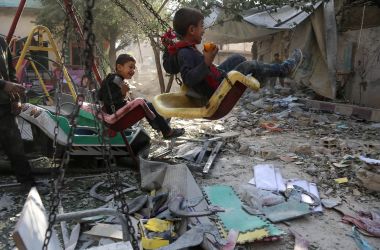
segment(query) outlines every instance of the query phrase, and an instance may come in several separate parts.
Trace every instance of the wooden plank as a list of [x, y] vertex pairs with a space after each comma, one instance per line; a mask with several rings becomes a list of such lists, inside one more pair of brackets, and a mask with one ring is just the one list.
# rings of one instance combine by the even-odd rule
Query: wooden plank
[[[12, 236], [18, 249], [23, 250], [25, 249], [30, 250], [41, 250], [42, 248], [45, 237], [45, 233], [48, 226], [48, 222], [45, 209], [43, 205], [40, 197], [35, 187], [30, 190], [27, 199], [24, 205], [23, 209]], [[48, 246], [48, 249], [51, 250], [61, 249], [56, 233], [53, 231], [51, 239]]]

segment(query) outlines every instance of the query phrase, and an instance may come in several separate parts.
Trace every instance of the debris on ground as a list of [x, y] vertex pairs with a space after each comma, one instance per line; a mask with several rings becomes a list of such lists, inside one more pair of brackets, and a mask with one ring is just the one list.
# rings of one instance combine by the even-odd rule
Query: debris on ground
[[[354, 243], [361, 249], [376, 249], [379, 244], [379, 185], [380, 133], [379, 126], [331, 113], [311, 109], [298, 101], [306, 95], [298, 92], [288, 96], [276, 94], [252, 93], [246, 92], [230, 114], [218, 121], [194, 120], [172, 120], [176, 127], [186, 127], [186, 135], [170, 142], [159, 140], [154, 131], [147, 127], [145, 120], [141, 123], [152, 136], [151, 157], [162, 162], [140, 160], [140, 173], [129, 169], [119, 173], [124, 184], [130, 214], [136, 235], [146, 249], [175, 249], [200, 245], [206, 249], [247, 249], [351, 249]], [[107, 180], [105, 175], [97, 175], [87, 178], [70, 179], [70, 173], [62, 193], [62, 204], [65, 211], [117, 207], [107, 187], [96, 184]], [[96, 215], [79, 220], [81, 233], [76, 244], [76, 249], [116, 246], [123, 237], [123, 231], [117, 217], [108, 215]], [[7, 192], [0, 194], [0, 214], [4, 219], [0, 226], [0, 248], [9, 249], [15, 246], [10, 236], [19, 217], [26, 196], [6, 186]], [[65, 236], [68, 245], [74, 246], [76, 222], [65, 225], [73, 237]], [[48, 168], [51, 163], [47, 157], [31, 161], [38, 168]], [[1, 176], [0, 185], [8, 184], [14, 177]], [[45, 206], [49, 206], [50, 197], [40, 195]], [[92, 188], [101, 199], [92, 198], [88, 193]], [[207, 174], [203, 171], [207, 165]]]

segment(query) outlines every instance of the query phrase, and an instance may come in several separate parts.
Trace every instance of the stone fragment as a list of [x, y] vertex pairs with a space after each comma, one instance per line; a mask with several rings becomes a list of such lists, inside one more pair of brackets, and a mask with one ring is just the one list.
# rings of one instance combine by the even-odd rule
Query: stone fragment
[[297, 145], [292, 145], [291, 147], [291, 151], [298, 154], [306, 155], [310, 155], [312, 154], [312, 150], [310, 144], [301, 144]]

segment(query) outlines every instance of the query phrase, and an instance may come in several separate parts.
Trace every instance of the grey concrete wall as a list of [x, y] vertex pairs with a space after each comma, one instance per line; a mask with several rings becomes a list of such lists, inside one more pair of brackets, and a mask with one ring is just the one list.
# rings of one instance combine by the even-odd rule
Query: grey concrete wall
[[341, 82], [344, 86], [344, 97], [352, 103], [369, 107], [380, 108], [380, 27], [363, 29], [360, 36], [360, 30], [348, 31], [341, 33], [339, 37], [337, 74], [341, 74]]

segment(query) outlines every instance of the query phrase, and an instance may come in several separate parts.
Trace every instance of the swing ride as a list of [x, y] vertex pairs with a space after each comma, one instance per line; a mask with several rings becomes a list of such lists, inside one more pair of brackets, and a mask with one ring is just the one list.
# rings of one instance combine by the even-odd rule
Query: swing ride
[[[38, 249], [61, 249], [53, 228], [54, 223], [65, 220], [72, 220], [101, 214], [112, 215], [118, 217], [123, 229], [123, 240], [131, 243], [122, 249], [140, 249], [129, 213], [129, 208], [121, 184], [121, 178], [115, 168], [114, 157], [129, 155], [138, 164], [135, 154], [149, 143], [150, 137], [140, 128], [130, 128], [144, 117], [154, 118], [154, 114], [142, 99], [137, 98], [112, 114], [104, 113], [99, 101], [94, 94], [90, 95], [91, 102], [85, 102], [84, 96], [74, 85], [66, 67], [63, 53], [59, 53], [48, 29], [42, 26], [36, 26], [28, 37], [16, 66], [18, 72], [25, 67], [26, 55], [32, 51], [40, 50], [53, 52], [60, 67], [62, 76], [56, 87], [56, 91], [53, 99], [37, 71], [36, 74], [40, 82], [42, 90], [50, 105], [25, 103], [19, 116], [34, 126], [38, 132], [35, 138], [42, 134], [48, 137], [53, 146], [53, 163], [55, 171], [54, 187], [51, 193], [49, 211], [45, 211], [38, 192], [33, 188], [30, 192], [14, 234], [16, 246], [23, 249], [28, 244], [33, 244]], [[107, 172], [108, 188], [113, 190], [115, 209], [98, 209], [81, 211], [63, 214], [58, 214], [58, 208], [61, 203], [61, 192], [63, 188], [65, 171], [72, 155], [100, 155]], [[223, 117], [230, 111], [247, 88], [258, 90], [260, 86], [256, 79], [247, 77], [237, 72], [230, 72], [226, 78], [206, 104], [200, 104], [186, 96], [186, 86], [182, 85], [181, 92], [164, 94], [155, 97], [153, 103], [158, 112], [166, 117], [201, 118], [214, 120]], [[93, 51], [95, 44], [95, 37], [92, 32], [94, 0], [86, 0], [85, 18], [83, 32], [74, 13], [71, 0], [63, 0], [66, 16], [62, 49], [66, 45], [69, 17], [73, 20], [75, 28], [85, 43], [85, 73], [82, 79], [91, 83], [95, 82], [95, 92], [100, 84], [100, 78], [94, 58]], [[145, 7], [156, 17], [163, 27], [169, 27], [159, 16], [146, 0], [141, 0]], [[66, 95], [62, 93], [64, 79], [71, 95]], [[26, 228], [29, 230], [35, 220], [40, 222], [38, 226], [32, 228], [31, 232], [22, 229]], [[37, 36], [38, 46], [31, 45], [32, 37]], [[44, 35], [48, 38], [48, 48], [41, 42]], [[112, 1], [124, 10], [126, 10], [118, 0]], [[137, 22], [137, 18], [130, 12], [126, 11], [128, 15]], [[65, 149], [61, 156], [58, 150], [59, 146]], [[60, 162], [56, 161], [57, 157], [61, 157]], [[36, 67], [32, 66], [34, 70], [38, 71]]]
[[[70, 126], [70, 117], [74, 109], [78, 90], [69, 74], [67, 69], [63, 63], [61, 67], [65, 84], [69, 90], [69, 94], [61, 93], [61, 98], [66, 100], [59, 108], [61, 113], [57, 114], [52, 97], [43, 79], [36, 66], [34, 61], [29, 59], [28, 56], [32, 51], [47, 51], [52, 53], [55, 57], [54, 62], [60, 62], [61, 58], [54, 40], [48, 28], [39, 25], [32, 29], [26, 41], [18, 59], [16, 66], [16, 74], [20, 76], [29, 62], [32, 67], [40, 85], [43, 91], [44, 96], [47, 100], [46, 105], [25, 103], [19, 116], [32, 125], [33, 136], [35, 139], [35, 144], [48, 144], [39, 147], [44, 155], [50, 156], [52, 149], [52, 142], [55, 136], [54, 133], [55, 125], [58, 121], [59, 127], [57, 139], [58, 146], [63, 149], [67, 143]], [[142, 156], [146, 157], [148, 152], [150, 139], [143, 129], [139, 128], [128, 128], [146, 116], [144, 112], [138, 112], [138, 115], [133, 115], [133, 120], [125, 122], [125, 117], [122, 125], [113, 118], [111, 127], [117, 127], [116, 131], [121, 133], [114, 133], [110, 140], [112, 154], [116, 156], [129, 156], [133, 158], [135, 153], [142, 153]], [[71, 155], [76, 156], [98, 156], [102, 154], [99, 139], [100, 134], [96, 130], [99, 121], [92, 114], [91, 110], [80, 109], [77, 117], [78, 127], [74, 132], [73, 147]], [[130, 110], [124, 110], [124, 113], [119, 113], [117, 117], [121, 118]], [[37, 45], [32, 45], [32, 41], [36, 41]], [[104, 113], [103, 117], [110, 117]], [[89, 102], [84, 104], [89, 106]], [[99, 131], [102, 133], [107, 131]]]

